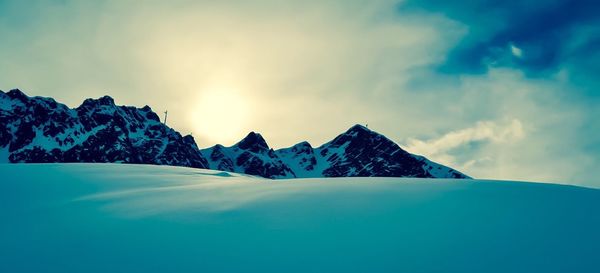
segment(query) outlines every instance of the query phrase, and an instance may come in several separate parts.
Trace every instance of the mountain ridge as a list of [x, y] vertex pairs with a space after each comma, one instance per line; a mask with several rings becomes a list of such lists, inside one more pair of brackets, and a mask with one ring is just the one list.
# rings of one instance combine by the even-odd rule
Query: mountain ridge
[[[370, 176], [389, 177], [455, 178], [471, 178], [466, 175], [453, 169], [431, 161], [422, 156], [410, 154], [388, 138], [361, 125], [357, 124], [328, 142], [315, 148], [306, 140], [289, 147], [277, 149], [270, 148], [260, 133], [252, 132], [238, 143], [228, 147], [219, 144], [212, 147], [201, 149], [201, 153], [207, 158], [210, 168], [225, 171], [241, 172], [271, 178], [301, 178]], [[243, 162], [252, 161], [251, 165], [242, 166]]]
[[192, 136], [183, 136], [176, 131], [161, 123], [158, 117], [149, 106], [138, 108], [127, 106], [116, 106], [112, 98], [105, 96], [98, 99], [87, 99], [77, 108], [69, 108], [63, 104], [57, 103], [54, 99], [41, 97], [29, 97], [16, 88], [6, 93], [0, 91], [0, 148], [7, 157], [0, 160], [14, 163], [23, 162], [116, 162], [182, 166], [200, 168], [206, 167], [206, 160], [198, 155], [198, 148]]
[[129, 106], [117, 106], [110, 96], [84, 100], [80, 106], [72, 109], [47, 97], [29, 97], [17, 88], [5, 93], [0, 90], [0, 162], [114, 162], [182, 166], [235, 172], [272, 178], [344, 177], [361, 176], [448, 178], [471, 178], [455, 170], [431, 161], [421, 156], [410, 154], [388, 138], [361, 125], [355, 125], [332, 140], [316, 148], [306, 141], [301, 142], [290, 147], [278, 149], [271, 148], [261, 134], [253, 131], [237, 143], [228, 147], [219, 144], [200, 150], [191, 135], [182, 136], [179, 132], [163, 124], [157, 114], [147, 105], [141, 108]]

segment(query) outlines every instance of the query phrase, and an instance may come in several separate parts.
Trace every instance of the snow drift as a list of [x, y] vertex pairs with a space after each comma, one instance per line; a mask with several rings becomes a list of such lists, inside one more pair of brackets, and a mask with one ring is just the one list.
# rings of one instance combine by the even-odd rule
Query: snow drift
[[570, 186], [531, 183], [470, 180], [398, 178], [346, 178], [271, 180], [224, 172], [180, 167], [114, 164], [0, 164], [0, 216], [0, 272], [598, 272], [600, 247], [600, 190]]

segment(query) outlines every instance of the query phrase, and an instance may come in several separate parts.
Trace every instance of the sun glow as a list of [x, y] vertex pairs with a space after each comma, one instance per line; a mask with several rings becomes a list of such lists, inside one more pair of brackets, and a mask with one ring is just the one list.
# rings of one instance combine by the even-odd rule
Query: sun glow
[[193, 110], [192, 119], [195, 125], [195, 131], [202, 137], [212, 142], [221, 143], [227, 145], [232, 144], [241, 139], [245, 133], [248, 121], [251, 119], [251, 101], [235, 88], [211, 87], [203, 90], [199, 95], [197, 105]]

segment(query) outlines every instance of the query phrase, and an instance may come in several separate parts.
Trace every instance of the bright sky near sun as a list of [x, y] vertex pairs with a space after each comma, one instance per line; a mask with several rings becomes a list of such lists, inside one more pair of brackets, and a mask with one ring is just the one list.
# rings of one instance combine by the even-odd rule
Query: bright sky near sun
[[553, 181], [597, 185], [594, 173], [600, 166], [600, 109], [597, 74], [600, 62], [598, 47], [600, 9], [595, 1], [584, 0], [574, 3], [568, 0], [499, 2], [479, 1], [454, 2], [430, 0], [376, 1], [122, 1], [0, 1], [0, 89], [20, 88], [29, 95], [50, 96], [75, 108], [87, 97], [112, 96], [118, 104], [141, 106], [148, 104], [158, 113], [169, 110], [169, 125], [184, 134], [192, 133], [201, 148], [220, 143], [231, 146], [251, 131], [260, 132], [272, 147], [281, 148], [306, 140], [318, 146], [357, 123], [365, 124], [395, 141], [411, 152], [418, 153], [479, 178]]
[[248, 123], [252, 115], [252, 110], [256, 107], [251, 99], [243, 96], [239, 89], [222, 86], [208, 86], [198, 90], [197, 105], [192, 108], [190, 119], [193, 122], [198, 122], [199, 132], [216, 132], [213, 134], [206, 134], [206, 138], [216, 143], [233, 143], [240, 140], [240, 136], [247, 132], [242, 129], [244, 124]]

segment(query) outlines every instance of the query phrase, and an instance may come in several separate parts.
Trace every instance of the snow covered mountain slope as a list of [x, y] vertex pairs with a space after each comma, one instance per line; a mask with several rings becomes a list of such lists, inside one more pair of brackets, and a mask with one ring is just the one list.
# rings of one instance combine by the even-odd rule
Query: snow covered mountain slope
[[354, 126], [331, 141], [315, 149], [307, 141], [288, 148], [272, 150], [261, 135], [253, 132], [238, 143], [230, 147], [218, 145], [200, 151], [191, 135], [184, 136], [161, 123], [157, 115], [147, 106], [140, 108], [115, 105], [113, 99], [107, 96], [97, 99], [86, 99], [80, 107], [72, 109], [49, 98], [29, 97], [16, 88], [6, 93], [0, 91], [0, 162], [115, 162], [183, 166], [211, 169], [248, 174], [271, 178], [348, 177], [411, 177], [434, 178], [470, 178], [465, 175], [448, 167], [434, 163], [420, 156], [412, 155], [384, 136], [359, 125]]
[[263, 137], [259, 134], [251, 132], [242, 140], [236, 144], [230, 147], [225, 147], [221, 145], [217, 145], [206, 149], [201, 150], [203, 157], [207, 158], [209, 169], [227, 171], [255, 175], [270, 178], [292, 178], [296, 177], [290, 168], [277, 156], [273, 150], [269, 148]]
[[[331, 141], [311, 151], [306, 144], [299, 144], [287, 149], [278, 150], [276, 154], [288, 158], [291, 153], [295, 159], [301, 158], [302, 162], [311, 162], [301, 169], [305, 177], [411, 177], [434, 178], [468, 178], [467, 176], [453, 169], [432, 162], [420, 156], [412, 155], [384, 136], [359, 125], [355, 125], [344, 133], [338, 136]], [[304, 149], [293, 149], [301, 145]]]
[[260, 134], [251, 133], [239, 143], [231, 147], [216, 146], [202, 150], [202, 154], [209, 161], [210, 169], [215, 169], [257, 175], [270, 178], [287, 178], [334, 177], [410, 177], [433, 178], [470, 178], [453, 169], [430, 161], [423, 157], [410, 154], [386, 137], [360, 125], [355, 125], [346, 132], [317, 148], [313, 148], [308, 142], [302, 142], [291, 147], [277, 150], [271, 150]]
[[199, 153], [194, 139], [190, 136], [182, 136], [177, 132], [161, 123], [157, 115], [147, 106], [140, 108], [115, 105], [113, 99], [107, 96], [97, 99], [87, 99], [79, 107], [72, 109], [49, 98], [37, 97], [29, 97], [19, 90], [15, 89], [5, 93], [0, 90], [0, 162], [115, 162], [169, 165], [203, 168], [207, 166], [207, 162]]
[[380, 178], [329, 178], [282, 180], [277, 181], [217, 171], [179, 167], [121, 164], [78, 164], [0, 164], [0, 272], [300, 272], [485, 272], [489, 273], [522, 272], [598, 272], [600, 247], [600, 190], [569, 186], [533, 183], [450, 179]]

